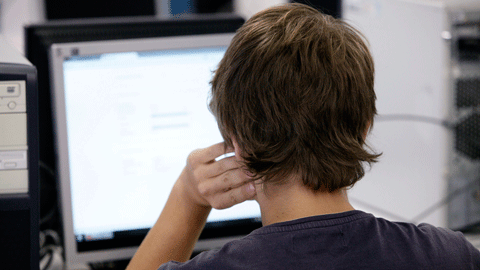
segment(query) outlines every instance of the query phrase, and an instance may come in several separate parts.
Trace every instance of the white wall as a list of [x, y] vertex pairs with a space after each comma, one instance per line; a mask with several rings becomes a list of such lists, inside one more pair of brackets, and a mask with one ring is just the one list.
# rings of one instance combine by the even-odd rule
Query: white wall
[[[450, 96], [448, 78], [451, 68], [449, 60], [449, 43], [442, 38], [442, 33], [450, 28], [446, 20], [446, 9], [439, 1], [381, 0], [344, 0], [343, 18], [357, 27], [368, 38], [375, 63], [375, 86], [378, 116], [369, 139], [370, 144], [383, 154], [379, 161], [349, 193], [351, 201], [357, 209], [361, 209], [389, 219], [419, 223], [424, 222], [443, 227], [447, 226], [447, 204], [439, 204], [447, 195], [449, 154], [451, 145], [450, 130], [441, 125], [412, 120], [405, 116], [426, 117], [432, 119], [449, 119], [449, 100]], [[397, 117], [402, 121], [392, 121], [390, 117]], [[428, 209], [433, 209], [425, 214]]]
[[290, 1], [284, 0], [261, 0], [263, 1], [255, 0], [236, 0], [238, 1], [234, 1], [234, 8], [235, 12], [243, 16], [243, 17], [247, 19], [256, 13], [266, 8], [276, 5], [289, 2]]
[[7, 41], [21, 52], [24, 53], [24, 34], [23, 29], [24, 25], [36, 23], [44, 21], [44, 8], [42, 0], [0, 0], [0, 35], [3, 35]]

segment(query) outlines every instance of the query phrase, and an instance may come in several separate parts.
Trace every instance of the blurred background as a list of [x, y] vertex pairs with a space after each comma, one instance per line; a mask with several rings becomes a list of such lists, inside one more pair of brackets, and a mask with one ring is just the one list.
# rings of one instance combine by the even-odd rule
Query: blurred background
[[[480, 2], [476, 0], [350, 0], [320, 1], [301, 1], [337, 18], [341, 18], [358, 28], [368, 38], [376, 67], [375, 89], [377, 94], [378, 115], [367, 141], [374, 151], [383, 153], [379, 163], [373, 165], [362, 180], [349, 191], [349, 198], [355, 208], [395, 221], [419, 223], [430, 223], [436, 226], [447, 227], [467, 233], [476, 246], [480, 246], [478, 235], [480, 223], [480, 123]], [[289, 2], [285, 0], [135, 0], [0, 0], [0, 34], [22, 54], [26, 54], [25, 27], [71, 19], [129, 17], [150, 17], [180, 19], [201, 14], [235, 14], [247, 19], [257, 12], [271, 6]], [[53, 149], [43, 146], [40, 140], [40, 153], [41, 170], [40, 179], [40, 216], [43, 221], [41, 230], [59, 230], [58, 206], [55, 179], [57, 173], [53, 161]]]

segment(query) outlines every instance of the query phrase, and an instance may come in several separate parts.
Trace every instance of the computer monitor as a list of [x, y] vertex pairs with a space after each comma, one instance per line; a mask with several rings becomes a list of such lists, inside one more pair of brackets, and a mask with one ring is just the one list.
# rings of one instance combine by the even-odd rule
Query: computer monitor
[[[211, 15], [186, 16], [178, 19], [147, 17], [131, 17], [65, 20], [51, 21], [46, 23], [29, 25], [25, 26], [25, 53], [28, 59], [37, 69], [38, 74], [39, 120], [40, 162], [55, 171], [56, 158], [54, 154], [53, 142], [52, 109], [51, 102], [49, 64], [48, 52], [52, 44], [104, 40], [120, 40], [159, 37], [227, 33], [235, 32], [243, 23], [244, 19], [233, 14], [217, 14]], [[48, 177], [41, 178], [41, 200], [42, 212], [50, 212], [46, 209], [51, 208], [52, 202], [46, 201], [46, 198], [54, 197], [56, 193], [51, 193], [46, 187], [51, 187], [51, 181], [45, 181]]]
[[[215, 70], [233, 36], [231, 33], [140, 39], [53, 44], [50, 53], [54, 129], [59, 178], [66, 259], [68, 268], [78, 268], [79, 264], [131, 257], [148, 230], [157, 219], [169, 194], [171, 188], [181, 172], [190, 151], [222, 141], [215, 119], [208, 110], [209, 84]], [[212, 210], [196, 249], [201, 250], [218, 247], [227, 241], [248, 233], [253, 229], [261, 226], [259, 206], [254, 202], [249, 201], [225, 210]]]
[[216, 14], [212, 15], [196, 15], [184, 16], [180, 19], [148, 17], [144, 16], [138, 17], [104, 18], [49, 21], [45, 23], [29, 25], [25, 26], [25, 53], [29, 61], [37, 68], [38, 86], [39, 155], [40, 165], [40, 230], [50, 229], [61, 232], [61, 224], [57, 209], [57, 187], [55, 173], [57, 171], [52, 120], [52, 112], [50, 86], [49, 61], [48, 52], [52, 44], [104, 40], [120, 40], [159, 37], [193, 35], [206, 34], [233, 33], [243, 24], [244, 19], [234, 14]]

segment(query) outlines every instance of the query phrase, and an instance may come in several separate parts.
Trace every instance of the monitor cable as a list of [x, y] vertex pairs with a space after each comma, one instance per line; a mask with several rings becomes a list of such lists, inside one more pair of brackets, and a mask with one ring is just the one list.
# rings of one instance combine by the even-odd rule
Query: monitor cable
[[[41, 230], [39, 235], [40, 251], [40, 270], [62, 270], [64, 265], [62, 243], [60, 235], [56, 231], [52, 229], [50, 224], [58, 212], [58, 203], [57, 198], [55, 195], [53, 205], [45, 212], [47, 213], [40, 216], [40, 228], [46, 228], [48, 229]], [[46, 177], [43, 177], [41, 183], [52, 187], [56, 187], [56, 175], [55, 171], [42, 161], [39, 161], [39, 167]], [[56, 190], [54, 188], [55, 194], [56, 196]]]
[[55, 231], [51, 230], [40, 231], [40, 257], [39, 270], [62, 270], [64, 265], [63, 258], [63, 249], [61, 245], [60, 237]]
[[[41, 181], [42, 184], [47, 184], [53, 187], [56, 187], [56, 174], [53, 169], [52, 169], [46, 164], [42, 161], [39, 161], [39, 168], [48, 175], [48, 177], [44, 177], [40, 179], [45, 179], [45, 181]], [[55, 198], [55, 201], [53, 206], [43, 215], [41, 215], [40, 220], [40, 226], [44, 225], [45, 224], [50, 221], [54, 217], [58, 210], [58, 205], [57, 198]]]
[[[480, 179], [474, 179], [464, 186], [449, 193], [443, 198], [425, 209], [411, 219], [404, 218], [388, 211], [372, 205], [356, 198], [352, 198], [354, 202], [361, 204], [391, 218], [401, 221], [410, 222], [416, 224], [420, 223], [426, 218], [442, 207], [450, 202], [457, 197], [471, 191], [472, 188], [480, 184]], [[384, 115], [376, 115], [375, 121], [381, 122], [398, 121], [419, 122], [442, 126], [450, 130], [454, 130], [462, 121], [460, 118], [456, 123], [445, 120], [432, 117], [410, 114], [386, 114]], [[480, 109], [475, 109], [470, 116], [480, 114]], [[476, 192], [478, 194], [480, 202], [480, 187]]]

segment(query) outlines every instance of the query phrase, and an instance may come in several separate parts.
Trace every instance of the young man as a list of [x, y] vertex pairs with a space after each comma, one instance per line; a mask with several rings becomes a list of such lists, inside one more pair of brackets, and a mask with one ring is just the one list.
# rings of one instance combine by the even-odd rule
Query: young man
[[[144, 240], [128, 269], [218, 269], [480, 269], [480, 252], [465, 240], [461, 234], [431, 226], [391, 222], [354, 209], [348, 202], [346, 188], [353, 186], [364, 174], [364, 165], [376, 162], [379, 155], [370, 152], [365, 145], [365, 138], [376, 114], [374, 86], [374, 68], [372, 58], [361, 35], [350, 26], [304, 5], [290, 4], [269, 9], [252, 16], [237, 33], [220, 64], [212, 82], [212, 97], [210, 108], [216, 118], [225, 142], [192, 152], [184, 169], [171, 192], [169, 199], [157, 222]], [[223, 209], [250, 199], [256, 200], [260, 204], [263, 226], [244, 238], [227, 244], [220, 250], [207, 251], [188, 261], [211, 208]], [[234, 151], [236, 156], [214, 161], [226, 151]]]

